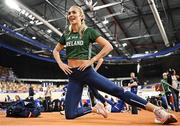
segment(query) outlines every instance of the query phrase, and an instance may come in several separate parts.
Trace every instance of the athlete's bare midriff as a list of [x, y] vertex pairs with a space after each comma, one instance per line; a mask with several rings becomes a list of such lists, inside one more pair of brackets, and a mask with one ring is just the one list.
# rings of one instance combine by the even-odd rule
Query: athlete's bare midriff
[[68, 59], [68, 66], [73, 67], [71, 68], [76, 68], [80, 66], [82, 65], [80, 64], [82, 64], [88, 61], [89, 60], [85, 60], [73, 59]]

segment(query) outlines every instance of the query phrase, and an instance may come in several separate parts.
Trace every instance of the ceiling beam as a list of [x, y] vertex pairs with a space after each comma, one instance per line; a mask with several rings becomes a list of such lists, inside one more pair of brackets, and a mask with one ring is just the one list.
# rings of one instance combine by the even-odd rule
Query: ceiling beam
[[49, 23], [44, 19], [34, 12], [32, 11], [27, 7], [21, 3], [19, 2], [17, 2], [19, 6], [27, 11], [35, 17], [42, 22], [53, 31], [57, 34], [61, 36], [62, 34], [62, 33]]
[[[125, 56], [129, 55], [128, 53], [123, 50], [121, 50], [114, 45], [116, 44], [112, 43], [114, 42], [108, 39], [111, 37], [112, 39], [113, 37], [111, 34], [109, 29], [107, 29], [107, 28], [101, 21], [97, 20], [97, 16], [95, 14], [93, 10], [93, 12], [91, 11], [86, 11], [85, 13], [88, 18], [89, 16], [89, 18], [100, 31], [102, 34], [103, 32], [103, 34], [107, 40], [109, 40], [109, 41], [112, 45], [114, 47], [114, 51], [118, 54], [116, 55], [121, 55], [123, 54]], [[88, 9], [84, 7], [86, 6], [83, 6], [82, 2], [79, 0], [74, 0], [74, 1], [77, 5], [82, 6], [83, 9], [86, 10]]]
[[[167, 7], [167, 12], [170, 19], [173, 31], [176, 31], [176, 26], [175, 28], [174, 20], [172, 14], [172, 10], [171, 9], [173, 8], [170, 8], [169, 3], [169, 1], [167, 0], [165, 0]], [[177, 42], [178, 40], [178, 39], [175, 32], [174, 33], [174, 37], [176, 40]], [[165, 11], [166, 11], [166, 10], [165, 9]]]
[[[125, 36], [126, 37], [128, 37], [127, 31], [126, 33], [125, 30], [121, 24], [118, 20], [117, 17], [114, 16], [113, 18], [115, 23], [117, 23], [120, 28]], [[130, 48], [131, 46], [132, 53], [137, 53], [137, 50], [132, 47], [134, 46], [131, 41], [128, 41], [128, 44]], [[109, 8], [106, 9], [108, 10], [110, 14], [115, 13]], [[105, 4], [107, 3], [103, 0], [101, 1]]]
[[[125, 22], [134, 18], [136, 18], [140, 15], [136, 14], [138, 15], [135, 14], [131, 14], [133, 15], [129, 15], [129, 17], [121, 18], [121, 21]], [[142, 16], [148, 16], [153, 15], [152, 12], [153, 11], [145, 11], [147, 12], [143, 11]], [[171, 12], [175, 11], [180, 10], [180, 7], [175, 7], [173, 8], [168, 8], [172, 11]], [[158, 12], [163, 13], [164, 11], [164, 10], [159, 8], [158, 11]], [[166, 12], [167, 11], [169, 10], [165, 8]]]
[[158, 11], [154, 2], [154, 0], [148, 0], [149, 5], [152, 12], [156, 21], [158, 27], [160, 32], [165, 45], [168, 47], [170, 46], [169, 39], [168, 41], [167, 35], [164, 28], [160, 17]]
[[[161, 43], [157, 43], [149, 44], [137, 44], [133, 47], [136, 48], [138, 49], [139, 48], [150, 48], [154, 49], [154, 46], [161, 47], [165, 46], [164, 45], [162, 42]], [[147, 51], [148, 51], [148, 50], [147, 49]], [[157, 51], [158, 51], [158, 50], [157, 49]]]
[[[132, 0], [134, 4], [137, 8], [137, 9], [139, 16], [139, 20], [143, 20], [142, 21], [146, 30], [149, 35], [151, 34], [149, 29], [147, 25], [143, 16], [142, 15], [141, 9], [140, 8], [137, 4], [135, 0]], [[149, 36], [150, 39], [153, 44], [154, 42], [154, 41], [152, 37], [153, 36]], [[141, 30], [141, 27], [139, 27], [140, 29], [138, 30]], [[157, 47], [155, 47], [153, 48], [157, 49]], [[141, 25], [140, 23], [139, 25]], [[140, 32], [140, 34], [141, 34], [141, 33]]]

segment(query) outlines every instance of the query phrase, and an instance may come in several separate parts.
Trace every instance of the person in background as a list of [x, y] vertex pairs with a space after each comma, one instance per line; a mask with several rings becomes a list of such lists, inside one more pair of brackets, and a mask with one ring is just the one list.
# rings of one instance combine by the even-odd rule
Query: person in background
[[165, 72], [162, 74], [163, 78], [162, 80], [161, 78], [161, 84], [166, 97], [167, 103], [167, 109], [169, 104], [170, 108], [171, 106], [171, 110], [174, 110], [174, 104], [173, 97], [171, 89], [170, 90], [171, 85], [167, 82], [168, 74], [169, 73]]
[[45, 112], [50, 111], [51, 97], [52, 94], [50, 85], [48, 85], [46, 90], [45, 93], [45, 111], [47, 111]]
[[168, 71], [168, 74], [167, 81], [171, 86], [170, 90], [171, 90], [173, 96], [174, 102], [175, 111], [178, 112], [180, 111], [179, 106], [179, 97], [178, 82], [179, 77], [180, 76], [176, 75], [176, 71], [175, 70], [170, 68]]
[[165, 109], [169, 109], [168, 108], [166, 101], [166, 96], [161, 94], [159, 94], [158, 98], [160, 105], [161, 106]]
[[29, 91], [29, 98], [32, 102], [34, 99], [34, 95], [35, 95], [33, 86], [31, 85], [30, 84]]
[[20, 101], [21, 100], [19, 95], [15, 95], [15, 101]]
[[11, 99], [9, 95], [8, 94], [5, 98], [5, 102], [11, 102]]
[[[128, 87], [130, 87], [130, 91], [135, 94], [137, 94], [138, 88], [138, 79], [136, 77], [134, 72], [131, 72], [130, 75], [131, 79], [129, 84], [128, 82]], [[138, 110], [137, 107], [133, 106], [132, 107], [132, 114], [138, 114]]]

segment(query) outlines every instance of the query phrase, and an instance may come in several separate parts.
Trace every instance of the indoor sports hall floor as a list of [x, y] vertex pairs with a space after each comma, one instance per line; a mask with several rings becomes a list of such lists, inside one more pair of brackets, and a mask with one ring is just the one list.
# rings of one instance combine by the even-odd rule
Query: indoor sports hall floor
[[[37, 118], [10, 118], [5, 117], [5, 112], [0, 112], [0, 126], [151, 126], [160, 125], [154, 123], [154, 114], [143, 110], [141, 111], [139, 111], [138, 115], [133, 115], [129, 112], [121, 113], [110, 113], [108, 118], [106, 119], [105, 120], [102, 116], [95, 114], [89, 114], [79, 118], [72, 120], [66, 120], [63, 115], [60, 115], [59, 112], [43, 113]], [[173, 113], [177, 116], [178, 122], [179, 123], [171, 124], [174, 126], [180, 126], [180, 112]]]

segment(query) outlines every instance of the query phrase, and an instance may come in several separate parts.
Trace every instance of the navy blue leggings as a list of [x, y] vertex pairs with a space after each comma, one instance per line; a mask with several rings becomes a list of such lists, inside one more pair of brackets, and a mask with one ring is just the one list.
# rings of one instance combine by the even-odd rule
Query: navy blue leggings
[[[99, 93], [97, 89], [91, 86], [89, 86], [89, 90], [90, 94], [91, 94], [102, 103], [105, 104], [105, 102], [110, 103], [108, 104], [113, 105], [115, 104], [111, 101], [105, 98]], [[94, 99], [91, 99], [91, 103], [93, 100]], [[92, 106], [94, 106], [93, 103]], [[90, 97], [91, 97], [91, 96], [90, 95]]]
[[99, 100], [101, 101], [101, 103], [105, 104], [106, 100], [98, 91], [96, 88], [89, 86], [88, 91], [89, 91], [92, 104], [93, 107], [95, 104], [94, 97]]
[[78, 108], [78, 105], [80, 101], [82, 94], [84, 84], [88, 84], [88, 85], [111, 95], [119, 98], [129, 104], [132, 105], [145, 109], [145, 105], [147, 104], [147, 101], [136, 95], [128, 91], [123, 91], [125, 90], [121, 87], [116, 86], [113, 82], [104, 77], [95, 71], [92, 67], [88, 67], [83, 71], [78, 70], [77, 68], [73, 68], [72, 70], [73, 72], [72, 74], [68, 76], [69, 80], [68, 86], [67, 88], [67, 92], [65, 100], [65, 111], [66, 119], [73, 119], [91, 112], [91, 108]]

